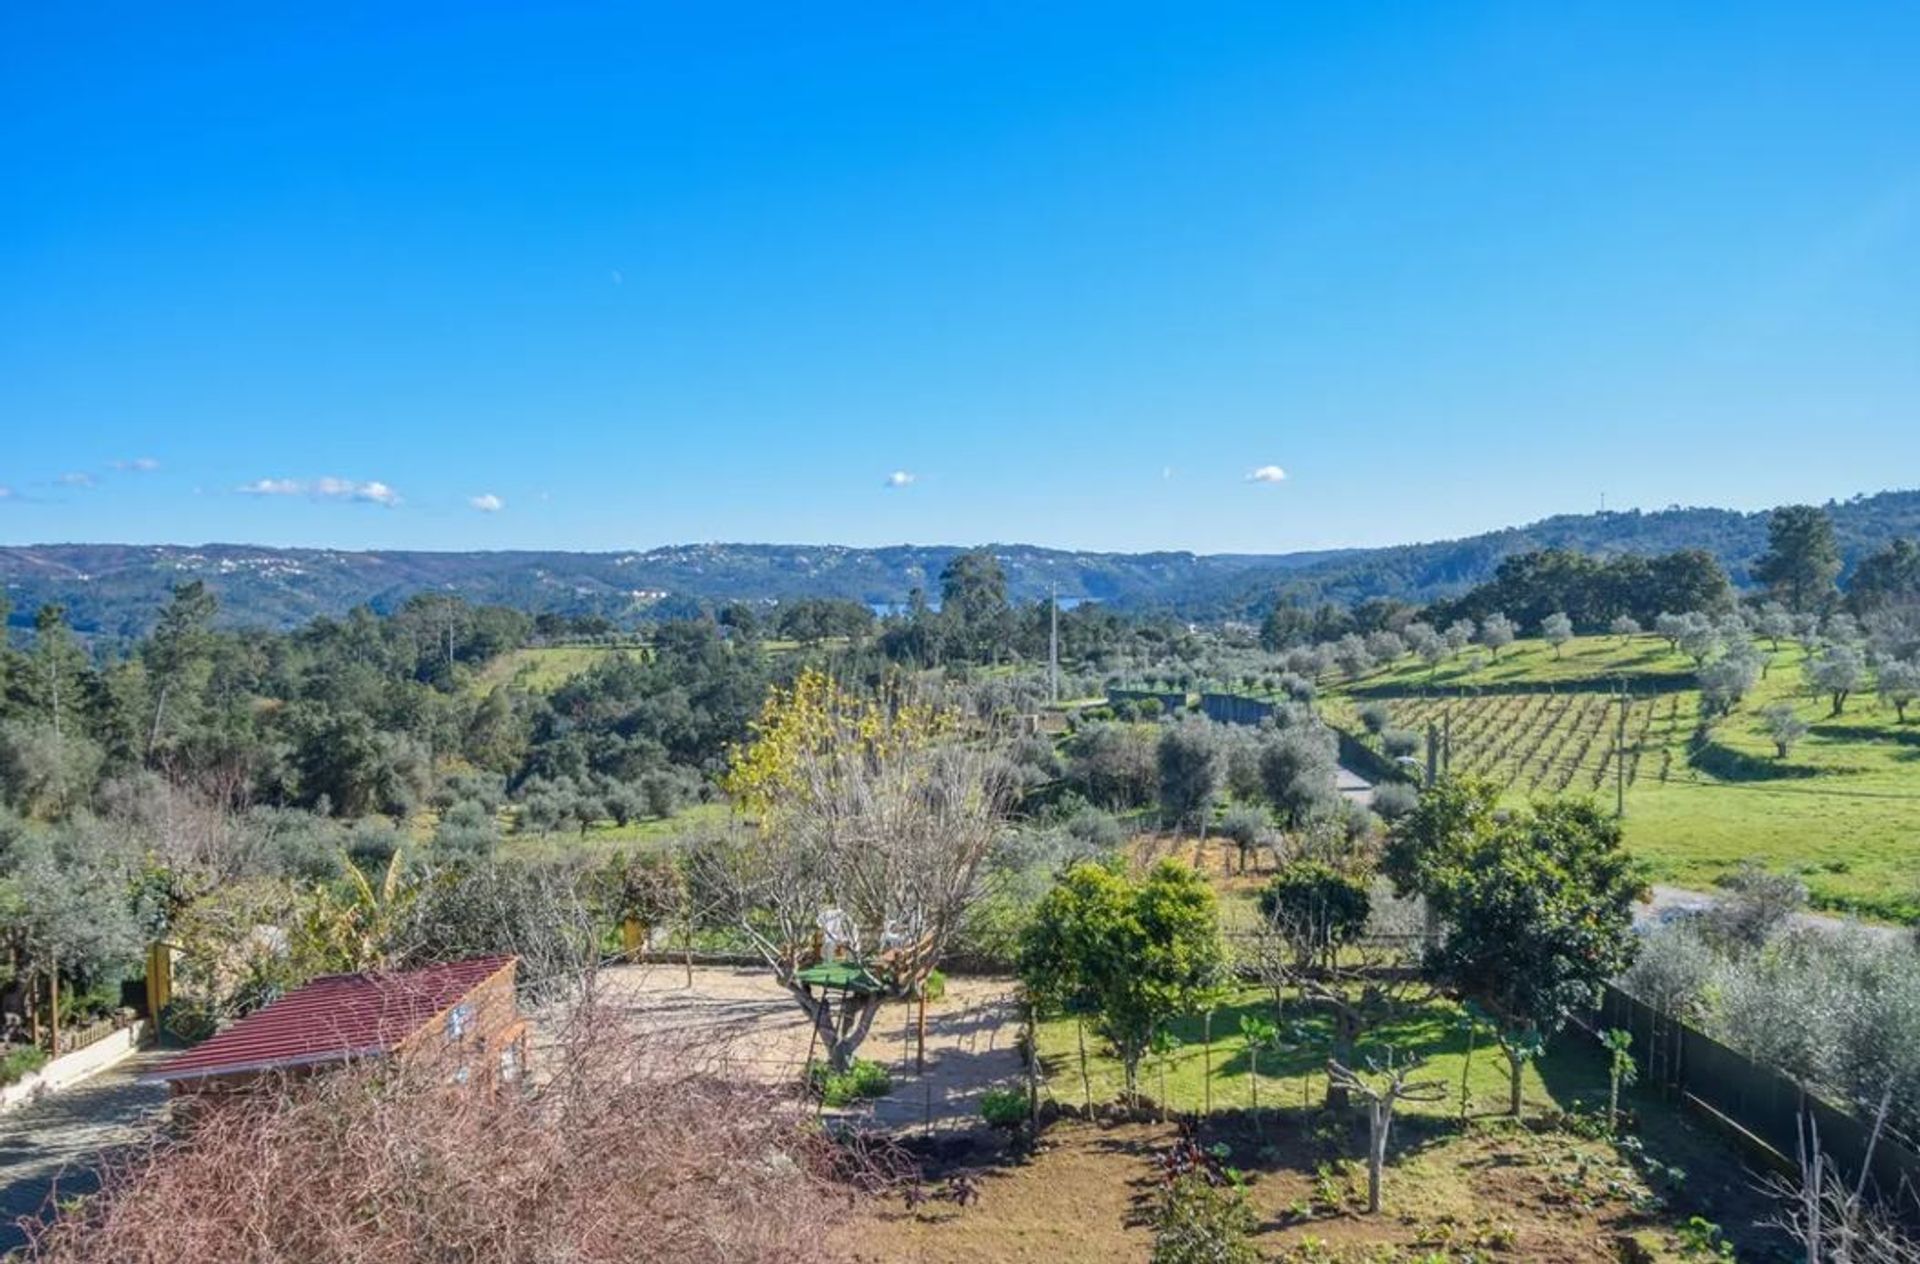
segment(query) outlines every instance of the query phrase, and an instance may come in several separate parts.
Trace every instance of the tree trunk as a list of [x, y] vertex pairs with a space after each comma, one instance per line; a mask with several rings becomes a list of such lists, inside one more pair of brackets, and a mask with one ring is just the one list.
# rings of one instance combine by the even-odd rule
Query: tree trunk
[[61, 1034], [59, 1008], [59, 990], [58, 965], [56, 960], [48, 970], [50, 994], [49, 1014], [50, 1018], [51, 1057], [58, 1058], [61, 1052]]
[[1378, 1213], [1381, 1209], [1381, 1189], [1384, 1163], [1391, 1121], [1391, 1101], [1377, 1100], [1369, 1104], [1368, 1203], [1369, 1213]]
[[1084, 1018], [1076, 1016], [1080, 1077], [1082, 1081], [1084, 1106], [1089, 1119], [1092, 1114], [1092, 1105], [1086, 1046]]
[[1257, 1131], [1260, 1131], [1260, 1115], [1258, 1093], [1257, 1051], [1250, 1044], [1249, 1049], [1250, 1071], [1249, 1080], [1252, 1104], [1252, 1112]]
[[[1333, 1016], [1333, 1060], [1343, 1066], [1352, 1066], [1354, 1062], [1354, 1049], [1358, 1025], [1356, 1017], [1343, 1008], [1336, 1007]], [[1345, 1110], [1351, 1103], [1350, 1089], [1338, 1082], [1338, 1077], [1329, 1076], [1325, 1105], [1328, 1110]]]
[[1466, 1033], [1467, 1041], [1462, 1067], [1460, 1101], [1460, 1118], [1463, 1123], [1467, 1120], [1469, 1111], [1469, 1075], [1474, 1047], [1474, 1027], [1469, 1026]]
[[1203, 1023], [1203, 1079], [1204, 1113], [1211, 1114], [1211, 1021], [1214, 1013], [1209, 1009], [1204, 1016]]
[[1517, 1119], [1522, 1113], [1524, 1060], [1514, 1050], [1507, 1050], [1506, 1054], [1510, 1067], [1510, 1089], [1509, 1114]]

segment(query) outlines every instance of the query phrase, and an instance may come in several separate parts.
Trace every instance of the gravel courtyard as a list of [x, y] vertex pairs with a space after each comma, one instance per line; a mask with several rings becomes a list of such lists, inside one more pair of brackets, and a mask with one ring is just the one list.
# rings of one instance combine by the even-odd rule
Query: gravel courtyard
[[[942, 999], [927, 1006], [926, 1073], [916, 1074], [912, 1035], [917, 1009], [905, 1002], [888, 1003], [877, 1018], [858, 1056], [887, 1066], [893, 1075], [893, 1093], [848, 1113], [867, 1116], [874, 1125], [896, 1131], [968, 1129], [979, 1125], [978, 1098], [986, 1089], [1024, 1085], [1017, 984], [1007, 978], [952, 978]], [[694, 966], [691, 987], [683, 966], [661, 964], [613, 967], [600, 974], [603, 997], [643, 1030], [695, 1036], [705, 1052], [738, 1073], [771, 1081], [798, 1080], [807, 1057], [811, 1030], [799, 1007], [766, 970], [717, 966]]]

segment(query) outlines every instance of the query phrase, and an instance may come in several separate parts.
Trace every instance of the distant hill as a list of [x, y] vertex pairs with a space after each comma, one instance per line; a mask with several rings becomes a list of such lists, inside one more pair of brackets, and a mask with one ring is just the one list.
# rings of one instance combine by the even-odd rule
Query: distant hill
[[[1256, 561], [1238, 573], [1202, 578], [1175, 604], [1194, 613], [1253, 617], [1270, 608], [1279, 592], [1305, 602], [1328, 600], [1348, 604], [1374, 597], [1395, 597], [1418, 602], [1456, 595], [1488, 578], [1501, 560], [1513, 554], [1549, 548], [1562, 548], [1595, 555], [1668, 553], [1679, 549], [1702, 548], [1718, 557], [1738, 587], [1751, 587], [1750, 568], [1765, 551], [1769, 510], [1752, 512], [1678, 506], [1654, 512], [1628, 511], [1556, 516], [1531, 524], [1455, 540], [1360, 550], [1330, 559], [1278, 567]], [[1920, 538], [1920, 490], [1858, 496], [1828, 503], [1847, 570], [1897, 537]]]
[[[147, 627], [172, 584], [202, 578], [219, 594], [226, 623], [285, 627], [364, 604], [387, 610], [421, 591], [445, 591], [479, 602], [641, 619], [692, 610], [700, 602], [832, 596], [879, 604], [903, 603], [915, 587], [937, 593], [939, 573], [959, 546], [848, 547], [759, 544], [682, 545], [625, 553], [353, 551], [214, 544], [200, 546], [62, 544], [0, 547], [0, 576], [18, 626], [42, 603], [60, 602], [80, 631], [111, 636], [134, 636]], [[1695, 507], [1556, 517], [1460, 540], [1379, 548], [1268, 555], [1080, 552], [1016, 545], [995, 546], [1016, 601], [1039, 601], [1055, 585], [1062, 597], [1201, 618], [1258, 616], [1283, 592], [1305, 600], [1357, 601], [1375, 595], [1419, 601], [1455, 594], [1488, 577], [1502, 557], [1532, 549], [1558, 546], [1599, 554], [1705, 548], [1720, 557], [1740, 584], [1765, 545], [1766, 514]], [[1829, 504], [1849, 566], [1899, 534], [1920, 537], [1920, 490], [1864, 496]]]

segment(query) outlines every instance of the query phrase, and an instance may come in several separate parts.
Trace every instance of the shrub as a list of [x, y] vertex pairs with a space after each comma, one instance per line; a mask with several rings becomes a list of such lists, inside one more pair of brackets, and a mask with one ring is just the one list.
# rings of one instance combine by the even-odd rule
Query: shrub
[[1384, 820], [1391, 821], [1396, 820], [1412, 812], [1418, 806], [1419, 792], [1415, 786], [1402, 782], [1384, 782], [1375, 787], [1371, 805], [1373, 811]]
[[893, 1089], [890, 1074], [881, 1064], [856, 1058], [845, 1072], [835, 1072], [824, 1062], [810, 1061], [807, 1068], [807, 1081], [812, 1091], [819, 1095], [825, 1105], [831, 1107], [844, 1107], [856, 1101], [886, 1096]]
[[1391, 721], [1390, 711], [1386, 704], [1379, 702], [1370, 702], [1359, 708], [1358, 715], [1367, 732], [1379, 735], [1387, 728]]
[[1403, 729], [1387, 729], [1380, 734], [1382, 748], [1390, 758], [1400, 759], [1414, 756], [1420, 748], [1421, 740], [1417, 734]]
[[938, 1002], [943, 999], [947, 983], [947, 978], [942, 971], [935, 969], [930, 971], [922, 986], [922, 992], [926, 1001], [930, 1003]]
[[[831, 1256], [828, 1237], [848, 1205], [851, 1150], [795, 1120], [776, 1088], [720, 1075], [700, 1048], [627, 1033], [616, 1016], [578, 1009], [557, 1024], [565, 1040], [541, 1051], [543, 1073], [510, 1092], [454, 1092], [428, 1068], [358, 1067], [235, 1097], [153, 1143], [103, 1155], [101, 1192], [63, 1205], [54, 1227], [37, 1236], [30, 1253], [43, 1264], [114, 1264], [138, 1260], [299, 1260], [306, 1264], [437, 1264], [513, 1257], [609, 1264], [644, 1258], [690, 1264], [820, 1264]], [[891, 1180], [900, 1160], [870, 1146], [876, 1178]]]
[[1152, 1264], [1257, 1264], [1260, 1257], [1250, 1238], [1258, 1223], [1237, 1181], [1216, 1186], [1199, 1172], [1176, 1176], [1165, 1185], [1153, 1214], [1155, 1231]]
[[47, 1051], [37, 1045], [23, 1045], [8, 1049], [0, 1058], [0, 1085], [11, 1085], [43, 1066], [48, 1060]]
[[1126, 839], [1126, 832], [1118, 819], [1109, 813], [1087, 805], [1066, 821], [1066, 832], [1095, 850], [1104, 851], [1117, 847]]
[[1029, 1117], [1029, 1106], [1026, 1094], [1014, 1089], [992, 1089], [984, 1093], [980, 1099], [979, 1110], [984, 1121], [993, 1128], [1011, 1131], [1023, 1125]]

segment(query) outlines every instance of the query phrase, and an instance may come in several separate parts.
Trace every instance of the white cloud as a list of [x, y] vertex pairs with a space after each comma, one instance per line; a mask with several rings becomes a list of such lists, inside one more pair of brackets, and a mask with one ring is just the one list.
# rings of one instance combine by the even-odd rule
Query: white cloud
[[93, 475], [82, 471], [63, 473], [57, 481], [64, 486], [82, 488], [94, 487], [96, 481]]
[[484, 493], [470, 498], [468, 502], [473, 509], [486, 513], [498, 513], [506, 507], [505, 501], [498, 495], [491, 493]]
[[1272, 484], [1276, 484], [1285, 480], [1287, 476], [1284, 470], [1277, 465], [1268, 464], [1254, 469], [1247, 474], [1245, 481]]
[[160, 464], [157, 459], [150, 457], [139, 457], [131, 459], [116, 460], [110, 463], [115, 470], [134, 472], [150, 472], [158, 469]]
[[243, 485], [236, 490], [244, 494], [266, 496], [307, 496], [317, 500], [370, 503], [391, 507], [401, 503], [401, 497], [391, 486], [377, 480], [359, 481], [327, 476], [310, 481], [264, 478]]
[[305, 484], [295, 480], [262, 478], [241, 486], [237, 490], [244, 494], [270, 496], [290, 496], [302, 494], [306, 489]]
[[917, 481], [917, 475], [912, 472], [904, 470], [896, 470], [887, 475], [885, 482], [886, 487], [895, 489], [909, 487]]

